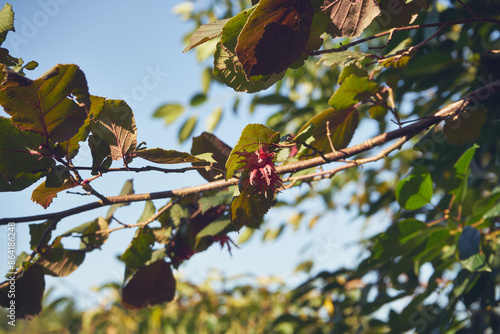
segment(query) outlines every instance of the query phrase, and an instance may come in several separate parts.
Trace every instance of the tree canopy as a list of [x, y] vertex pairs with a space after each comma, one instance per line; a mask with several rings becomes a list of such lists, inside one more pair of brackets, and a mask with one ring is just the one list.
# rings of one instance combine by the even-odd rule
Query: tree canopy
[[[234, 92], [233, 109], [242, 113], [240, 100], [250, 95], [249, 112], [272, 105], [275, 109], [264, 124], [247, 124], [237, 141], [228, 144], [218, 138], [215, 129], [226, 111], [218, 107], [208, 117], [208, 132], [196, 133], [198, 118], [187, 113], [189, 106], [169, 100], [152, 114], [168, 124], [184, 116], [177, 139], [192, 143], [189, 153], [163, 147], [149, 148], [138, 140], [133, 110], [126, 101], [91, 95], [85, 74], [76, 64], [58, 64], [38, 79], [29, 79], [28, 71], [38, 67], [35, 61], [25, 63], [0, 47], [0, 104], [10, 117], [0, 117], [0, 192], [22, 191], [36, 184], [30, 198], [48, 212], [37, 215], [0, 218], [0, 224], [15, 232], [15, 225], [29, 222], [30, 242], [19, 256], [9, 249], [7, 280], [0, 285], [0, 302], [11, 322], [44, 314], [45, 276], [67, 276], [79, 267], [88, 253], [102, 248], [116, 230], [135, 229], [134, 239], [123, 244], [124, 279], [108, 309], [79, 313], [69, 307], [67, 332], [105, 332], [107, 327], [122, 332], [175, 332], [378, 333], [415, 331], [419, 333], [477, 333], [500, 332], [498, 259], [500, 218], [498, 107], [500, 100], [500, 1], [366, 0], [212, 0], [202, 2], [191, 0], [176, 6], [176, 12], [196, 27], [186, 38], [186, 52], [197, 52], [198, 60], [208, 67], [201, 75], [201, 90], [192, 94], [190, 107], [206, 104], [215, 85]], [[198, 286], [176, 277], [176, 270], [192, 257], [215, 244], [231, 252], [237, 230], [240, 245], [257, 230], [264, 230], [268, 239], [275, 239], [287, 226], [306, 224], [313, 230], [322, 216], [337, 210], [341, 203], [372, 225], [381, 213], [393, 222], [383, 231], [360, 243], [361, 260], [349, 267], [316, 273], [291, 290], [286, 286], [236, 285], [219, 292], [208, 283]], [[174, 190], [155, 184], [149, 193], [135, 193], [132, 180], [125, 180], [119, 196], [110, 196], [112, 189], [95, 189], [93, 181], [112, 172], [161, 172], [174, 177], [198, 172], [207, 182]], [[87, 193], [97, 200], [51, 213], [50, 206], [59, 193], [67, 190]], [[107, 206], [108, 213], [58, 235], [53, 230], [69, 216]], [[14, 28], [14, 9], [7, 3], [0, 12], [0, 43]], [[142, 201], [144, 210], [137, 223], [117, 219], [121, 206]], [[294, 209], [296, 214], [276, 230], [271, 228], [265, 214], [278, 209]], [[72, 164], [85, 144], [93, 158], [87, 167]], [[79, 249], [65, 248], [63, 240], [72, 237], [81, 240]], [[298, 271], [311, 272], [314, 261], [299, 264]], [[49, 303], [47, 317], [64, 320]], [[423, 279], [424, 267], [431, 268], [430, 278]], [[156, 208], [152, 200], [165, 199], [163, 206]], [[319, 208], [321, 213], [309, 214], [311, 205]], [[294, 187], [298, 196], [285, 196]]]

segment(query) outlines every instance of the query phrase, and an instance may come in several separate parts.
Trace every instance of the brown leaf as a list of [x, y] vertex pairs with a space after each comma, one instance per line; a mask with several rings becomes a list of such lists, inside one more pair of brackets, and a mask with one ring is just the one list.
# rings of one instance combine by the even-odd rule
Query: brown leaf
[[375, 0], [326, 0], [321, 8], [325, 13], [329, 15], [333, 22], [340, 32], [340, 36], [332, 36], [335, 37], [356, 37], [360, 35], [367, 26], [371, 23], [374, 18], [380, 14], [380, 8]]

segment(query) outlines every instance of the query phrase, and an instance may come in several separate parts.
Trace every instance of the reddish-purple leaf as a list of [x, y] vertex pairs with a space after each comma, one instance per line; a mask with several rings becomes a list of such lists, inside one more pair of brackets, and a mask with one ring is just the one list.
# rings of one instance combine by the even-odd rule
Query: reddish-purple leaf
[[314, 12], [310, 0], [261, 0], [250, 16], [238, 37], [238, 42], [236, 48], [236, 54], [248, 78], [277, 74], [285, 70], [301, 56], [308, 41]]
[[139, 309], [148, 306], [159, 304], [173, 300], [175, 294], [176, 282], [172, 272], [171, 265], [163, 260], [160, 260], [139, 269], [125, 286], [122, 292], [122, 304], [129, 309]]

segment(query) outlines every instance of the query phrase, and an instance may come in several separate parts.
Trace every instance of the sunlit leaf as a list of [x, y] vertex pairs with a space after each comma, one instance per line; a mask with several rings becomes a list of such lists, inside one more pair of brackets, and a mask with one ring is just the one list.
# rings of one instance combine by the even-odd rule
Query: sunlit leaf
[[458, 118], [450, 122], [446, 122], [443, 129], [444, 135], [448, 142], [455, 145], [463, 145], [481, 137], [481, 131], [487, 120], [487, 110], [483, 105], [475, 109], [459, 115]]
[[197, 46], [202, 44], [222, 34], [222, 29], [229, 19], [220, 20], [200, 26], [192, 35], [190, 39], [189, 44], [182, 52], [186, 52]]
[[376, 17], [380, 14], [380, 9], [377, 2], [374, 0], [359, 0], [355, 1], [349, 0], [325, 0], [322, 10], [329, 15], [333, 23], [339, 29], [339, 36], [332, 36], [335, 37], [358, 37], [363, 31], [372, 21]]
[[61, 186], [55, 187], [46, 187], [46, 181], [42, 183], [34, 189], [31, 198], [32, 201], [40, 205], [45, 209], [51, 204], [54, 198], [56, 198], [58, 193], [65, 190], [73, 188], [77, 186], [74, 182], [70, 180], [66, 180]]
[[80, 245], [80, 249], [84, 249], [89, 246], [93, 247], [98, 248], [108, 239], [109, 234], [105, 233], [95, 233], [97, 232], [107, 230], [109, 226], [109, 222], [102, 217], [98, 217], [98, 218], [78, 226], [65, 232], [65, 233], [60, 236], [74, 236], [81, 237], [82, 241]]
[[0, 65], [0, 78], [2, 82], [0, 86], [0, 103], [6, 112], [12, 116], [12, 122], [18, 129], [32, 131], [55, 142], [63, 142], [73, 137], [84, 123], [91, 103], [85, 76], [81, 70], [75, 65], [57, 65], [38, 79], [33, 81], [9, 69], [3, 65]]
[[433, 183], [429, 171], [422, 165], [418, 165], [413, 169], [411, 174], [398, 182], [395, 190], [396, 198], [401, 207], [407, 210], [416, 210], [430, 203], [433, 193]]
[[363, 58], [369, 54], [357, 51], [346, 50], [346, 51], [330, 53], [323, 54], [318, 62], [326, 66], [345, 67], [359, 59]]
[[242, 227], [247, 225], [260, 219], [266, 214], [271, 207], [274, 199], [274, 194], [269, 189], [267, 193], [260, 193], [254, 192], [254, 187], [249, 187], [243, 189], [239, 195], [234, 197], [231, 204], [230, 217], [231, 222], [238, 230]]
[[14, 13], [12, 9], [12, 6], [8, 3], [6, 3], [2, 9], [0, 11], [0, 45], [4, 42], [8, 31], [15, 31], [14, 28]]
[[378, 91], [378, 85], [367, 77], [358, 77], [353, 74], [346, 78], [340, 87], [337, 89], [328, 102], [333, 109], [340, 110], [345, 109], [351, 107], [356, 103], [362, 101], [366, 99], [373, 94]]
[[[308, 144], [315, 148], [315, 149], [325, 153], [332, 151], [327, 134], [327, 121], [330, 130], [331, 140], [336, 151], [346, 147], [350, 142], [359, 123], [359, 112], [353, 107], [342, 110], [328, 109], [313, 117], [299, 129], [299, 133], [306, 130], [312, 123], [314, 126], [314, 130], [312, 133], [314, 140]], [[313, 152], [306, 151], [308, 152], [308, 154]]]
[[182, 105], [175, 103], [168, 103], [170, 104], [165, 104], [161, 106], [154, 112], [153, 117], [158, 118], [163, 118], [166, 124], [168, 125], [175, 121], [180, 115], [182, 115], [185, 110], [185, 109]]
[[[231, 152], [231, 147], [226, 144], [214, 135], [206, 132], [204, 132], [199, 136], [193, 138], [191, 150], [191, 154], [196, 155], [205, 152], [212, 153], [212, 157], [217, 162], [212, 164], [211, 169], [208, 170], [204, 169], [198, 169], [198, 172], [208, 181], [215, 181], [224, 177], [225, 165], [228, 158]], [[204, 163], [193, 162], [193, 166], [202, 166]]]
[[187, 119], [181, 127], [179, 133], [178, 137], [179, 143], [182, 143], [188, 139], [191, 135], [197, 123], [197, 117], [195, 116], [191, 116], [191, 117]]
[[153, 162], [161, 164], [174, 164], [183, 163], [198, 162], [206, 164], [208, 163], [204, 160], [189, 154], [189, 153], [172, 150], [167, 150], [160, 148], [154, 148], [152, 149], [145, 149], [133, 152], [133, 155], [144, 159]]
[[208, 116], [206, 120], [206, 128], [209, 132], [213, 132], [217, 127], [218, 126], [222, 116], [223, 110], [221, 107], [216, 107]]
[[[134, 193], [133, 185], [133, 181], [134, 180], [130, 179], [125, 182], [119, 195], [129, 195]], [[114, 213], [118, 208], [127, 205], [131, 204], [129, 203], [118, 203], [110, 206], [106, 215], [106, 219], [109, 219]]]
[[124, 163], [128, 163], [127, 155], [135, 149], [137, 144], [136, 135], [136, 127], [133, 113], [129, 106], [123, 100], [102, 100], [102, 109], [95, 123], [91, 125], [91, 130], [94, 136], [101, 138], [110, 145], [112, 159], [117, 160], [124, 159]]
[[122, 255], [121, 258], [124, 262], [128, 268], [137, 269], [142, 266], [151, 258], [152, 250], [151, 248], [155, 241], [155, 237], [153, 231], [147, 226], [142, 227], [144, 228], [139, 228], [135, 234], [134, 238], [125, 251]]
[[44, 267], [45, 274], [58, 277], [67, 276], [73, 272], [83, 263], [86, 252], [79, 250], [72, 250], [64, 249], [59, 236], [44, 254], [42, 258], [37, 263]]
[[242, 164], [238, 162], [245, 158], [235, 153], [237, 152], [251, 152], [257, 150], [260, 144], [269, 144], [278, 143], [280, 137], [279, 133], [261, 124], [248, 124], [244, 129], [236, 145], [233, 149], [226, 163], [226, 179], [231, 178], [236, 170], [242, 167]]

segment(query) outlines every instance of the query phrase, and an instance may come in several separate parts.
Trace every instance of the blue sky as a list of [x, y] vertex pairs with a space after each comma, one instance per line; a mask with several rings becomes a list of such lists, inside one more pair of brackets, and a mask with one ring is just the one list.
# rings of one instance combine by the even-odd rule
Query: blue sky
[[[4, 45], [14, 56], [23, 58], [25, 62], [35, 60], [40, 64], [36, 70], [26, 73], [33, 80], [60, 62], [77, 64], [85, 73], [91, 94], [114, 99], [124, 99], [134, 111], [138, 132], [138, 142], [145, 141], [147, 146], [189, 151], [191, 143], [178, 145], [177, 135], [181, 120], [166, 128], [162, 121], [151, 117], [155, 109], [166, 102], [188, 103], [191, 96], [201, 89], [200, 74], [204, 67], [196, 62], [194, 50], [183, 55], [182, 37], [193, 27], [172, 14], [172, 7], [181, 1], [105, 1], [45, 0], [35, 1], [11, 0], [15, 14], [15, 33], [10, 33]], [[333, 214], [326, 215], [312, 233], [303, 226], [296, 232], [288, 232], [274, 243], [263, 243], [260, 235], [233, 251], [233, 256], [215, 246], [201, 254], [195, 255], [177, 274], [196, 282], [201, 281], [213, 267], [228, 275], [247, 274], [258, 276], [279, 275], [292, 285], [298, 285], [304, 277], [293, 274], [294, 265], [313, 257], [317, 263], [316, 269], [335, 269], [342, 265], [352, 265], [359, 254], [347, 246], [360, 238], [363, 223], [340, 209]], [[48, 287], [56, 285], [58, 293], [71, 294], [78, 298], [79, 305], [85, 308], [96, 304], [103, 297], [89, 292], [90, 287], [113, 281], [122, 281], [124, 267], [116, 258], [129, 244], [134, 232], [122, 230], [111, 234], [101, 251], [97, 250], [87, 255], [85, 263], [69, 277], [47, 279]], [[182, 176], [153, 173], [108, 174], [92, 183], [95, 188], [106, 195], [117, 195], [126, 180], [134, 178], [135, 193], [168, 190], [203, 183], [203, 179], [193, 172]], [[92, 198], [62, 193], [46, 211], [29, 200], [33, 186], [26, 191], [15, 193], [0, 193], [1, 217], [21, 216], [58, 211], [96, 200]], [[249, 123], [264, 123], [270, 112], [260, 108], [256, 113], [236, 116], [229, 110], [225, 111], [223, 121], [214, 134], [231, 146], [235, 144], [244, 126]], [[218, 105], [225, 107], [233, 93], [230, 88], [210, 90], [211, 102], [190, 112], [204, 118]], [[107, 208], [66, 218], [59, 223], [56, 235], [107, 213]], [[127, 223], [135, 223], [142, 213], [144, 203], [137, 203], [119, 210], [116, 217]], [[17, 226], [17, 253], [29, 250], [28, 223]], [[273, 226], [283, 222], [293, 211], [271, 210], [269, 218]], [[87, 148], [82, 148], [75, 165], [91, 165], [91, 156]], [[0, 252], [6, 252], [6, 232], [3, 226], [0, 230]], [[6, 271], [6, 257], [0, 256], [0, 270]], [[278, 196], [295, 196], [301, 190], [292, 190]], [[193, 134], [198, 136], [204, 129], [202, 123]], [[382, 216], [378, 229], [388, 222]], [[155, 201], [157, 209], [167, 201]], [[317, 211], [317, 205], [311, 204], [311, 212]], [[365, 233], [373, 233], [370, 227]]]

